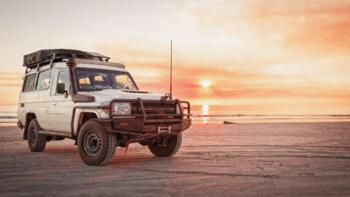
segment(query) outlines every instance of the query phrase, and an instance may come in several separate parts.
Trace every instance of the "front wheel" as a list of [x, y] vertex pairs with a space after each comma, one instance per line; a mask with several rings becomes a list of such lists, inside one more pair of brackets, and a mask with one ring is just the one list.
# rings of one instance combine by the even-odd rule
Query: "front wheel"
[[165, 146], [161, 146], [158, 144], [149, 144], [148, 147], [151, 153], [152, 152], [155, 156], [162, 157], [170, 157], [176, 154], [180, 148], [181, 147], [182, 139], [182, 134], [176, 134], [178, 135], [171, 136], [170, 140], [169, 138]]
[[29, 149], [33, 152], [40, 152], [44, 150], [46, 146], [46, 136], [38, 133], [40, 129], [40, 127], [36, 119], [34, 119], [30, 121], [27, 132], [27, 137]]
[[79, 134], [78, 139], [78, 149], [81, 159], [88, 165], [96, 166], [100, 165], [104, 165], [110, 162], [115, 153], [117, 141], [116, 139], [116, 135], [112, 133], [105, 133], [103, 129], [100, 125], [96, 120], [88, 120], [82, 127]]

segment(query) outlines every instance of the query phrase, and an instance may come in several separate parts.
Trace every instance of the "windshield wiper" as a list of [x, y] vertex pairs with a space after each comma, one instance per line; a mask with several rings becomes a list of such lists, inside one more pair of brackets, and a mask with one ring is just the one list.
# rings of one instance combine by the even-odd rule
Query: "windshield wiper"
[[89, 92], [94, 91], [100, 91], [104, 89], [100, 88], [95, 88], [93, 89], [81, 89], [78, 91], [85, 91]]

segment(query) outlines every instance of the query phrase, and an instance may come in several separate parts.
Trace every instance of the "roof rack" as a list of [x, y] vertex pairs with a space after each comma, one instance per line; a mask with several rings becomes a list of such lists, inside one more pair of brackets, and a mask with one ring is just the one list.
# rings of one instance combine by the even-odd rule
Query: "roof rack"
[[64, 59], [75, 59], [77, 58], [82, 59], [86, 59], [100, 61], [108, 62], [110, 58], [101, 54], [93, 52], [87, 52], [78, 50], [70, 49], [43, 49], [45, 50], [41, 50], [25, 55], [24, 54], [24, 59], [23, 66], [29, 68], [38, 68], [41, 66], [49, 64], [52, 66], [54, 62], [60, 62]]

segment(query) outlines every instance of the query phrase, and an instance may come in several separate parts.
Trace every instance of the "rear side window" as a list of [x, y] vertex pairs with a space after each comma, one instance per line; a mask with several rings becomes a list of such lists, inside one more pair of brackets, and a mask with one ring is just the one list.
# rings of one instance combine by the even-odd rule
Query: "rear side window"
[[28, 75], [25, 77], [24, 84], [22, 92], [27, 92], [34, 91], [35, 82], [36, 76], [36, 74], [30, 74], [32, 75]]
[[42, 71], [44, 72], [39, 73], [36, 87], [36, 90], [45, 90], [49, 88], [50, 84], [51, 76], [52, 72], [51, 68], [50, 70]]

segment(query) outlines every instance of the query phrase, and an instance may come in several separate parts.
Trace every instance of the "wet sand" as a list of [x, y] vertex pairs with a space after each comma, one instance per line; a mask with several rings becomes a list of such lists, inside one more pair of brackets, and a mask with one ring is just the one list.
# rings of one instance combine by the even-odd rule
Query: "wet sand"
[[93, 167], [85, 165], [80, 159], [74, 141], [68, 140], [49, 142], [44, 152], [36, 153], [30, 152], [27, 146], [27, 142], [22, 140], [22, 131], [15, 127], [0, 127], [0, 196], [350, 196], [350, 122], [337, 123], [286, 123], [215, 125], [194, 125], [184, 133], [182, 146], [179, 152], [172, 158], [156, 158], [149, 152], [147, 147], [136, 144], [130, 145], [128, 152], [124, 154], [125, 149], [118, 148], [114, 157], [109, 165], [101, 167]]

